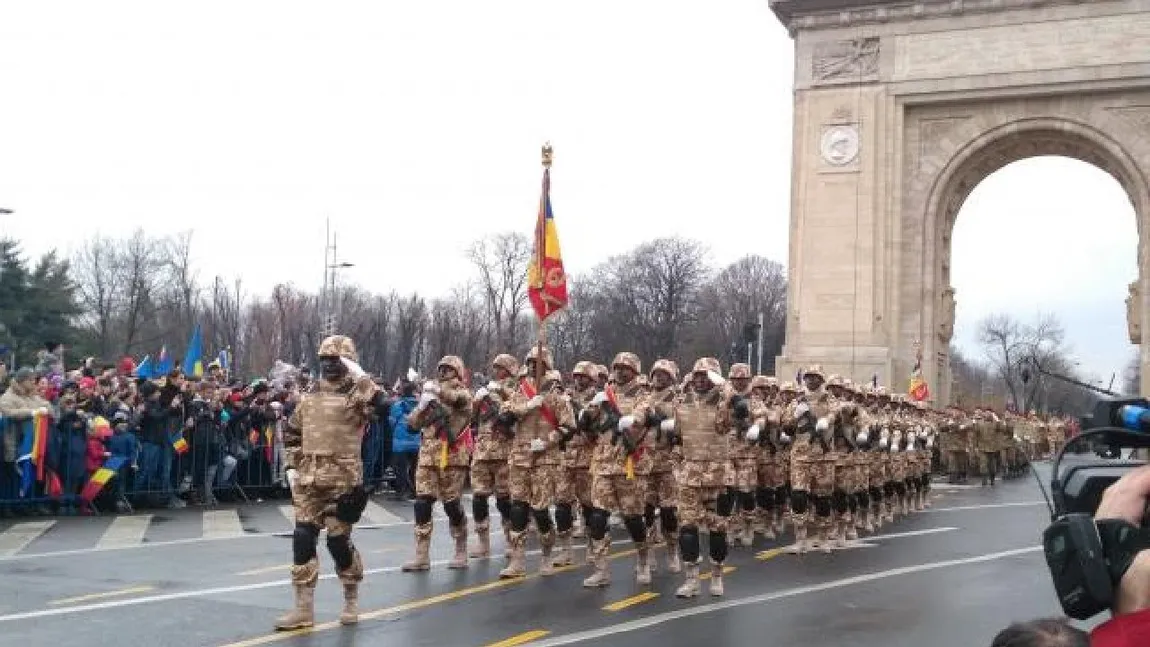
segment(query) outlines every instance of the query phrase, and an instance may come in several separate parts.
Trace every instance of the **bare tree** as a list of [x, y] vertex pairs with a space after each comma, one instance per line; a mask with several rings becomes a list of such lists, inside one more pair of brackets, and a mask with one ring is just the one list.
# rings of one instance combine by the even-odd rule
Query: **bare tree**
[[468, 257], [478, 272], [479, 285], [491, 324], [490, 332], [493, 345], [500, 349], [515, 349], [518, 344], [518, 322], [527, 302], [527, 279], [526, 272], [531, 253], [531, 242], [525, 235], [515, 232], [504, 232], [474, 242], [467, 250]]
[[115, 271], [118, 275], [116, 280], [124, 285], [124, 293], [120, 305], [122, 316], [121, 324], [122, 336], [122, 354], [130, 354], [134, 351], [144, 350], [159, 341], [160, 333], [156, 333], [149, 337], [146, 332], [150, 324], [154, 328], [157, 288], [161, 280], [164, 263], [163, 244], [157, 240], [146, 236], [142, 230], [138, 230], [117, 249]]
[[79, 300], [83, 310], [78, 322], [81, 328], [89, 333], [94, 341], [97, 352], [104, 357], [110, 357], [119, 347], [113, 330], [118, 319], [123, 293], [122, 274], [119, 270], [115, 242], [101, 235], [97, 235], [86, 243], [75, 256], [71, 265], [72, 277], [78, 286]]
[[701, 307], [700, 325], [693, 344], [696, 355], [725, 356], [732, 343], [739, 343], [740, 359], [745, 354], [743, 331], [748, 324], [756, 324], [760, 312], [764, 319], [763, 342], [764, 374], [774, 374], [774, 358], [781, 350], [784, 338], [787, 282], [783, 266], [762, 256], [752, 255], [738, 260], [722, 270], [704, 287], [700, 295]]
[[395, 357], [395, 365], [398, 370], [403, 371], [410, 367], [414, 368], [421, 364], [423, 357], [423, 348], [428, 315], [426, 302], [415, 293], [397, 302], [396, 319], [396, 339], [397, 345]]

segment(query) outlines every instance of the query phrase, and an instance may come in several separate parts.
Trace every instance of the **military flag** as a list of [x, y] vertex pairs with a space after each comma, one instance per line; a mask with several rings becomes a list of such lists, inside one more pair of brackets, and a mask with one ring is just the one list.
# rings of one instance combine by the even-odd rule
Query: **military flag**
[[922, 349], [920, 344], [916, 342], [915, 347], [915, 363], [911, 373], [909, 382], [908, 393], [913, 400], [922, 402], [929, 399], [930, 395], [929, 387], [925, 379], [922, 374]]
[[529, 300], [540, 322], [544, 322], [548, 317], [562, 309], [568, 304], [567, 284], [555, 221], [549, 194], [550, 184], [551, 146], [547, 145], [543, 149], [544, 163], [543, 184], [535, 230], [532, 256], [528, 268], [528, 292]]

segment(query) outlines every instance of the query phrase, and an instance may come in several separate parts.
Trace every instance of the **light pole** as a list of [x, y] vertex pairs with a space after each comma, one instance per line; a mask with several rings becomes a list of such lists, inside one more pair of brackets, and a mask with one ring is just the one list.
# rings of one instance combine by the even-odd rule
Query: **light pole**
[[326, 273], [330, 280], [330, 287], [325, 286], [327, 294], [326, 304], [327, 308], [325, 327], [327, 336], [335, 334], [337, 323], [337, 300], [336, 282], [338, 269], [354, 267], [354, 263], [346, 262], [339, 262], [337, 255], [336, 235], [332, 233], [330, 249], [330, 262], [325, 267]]

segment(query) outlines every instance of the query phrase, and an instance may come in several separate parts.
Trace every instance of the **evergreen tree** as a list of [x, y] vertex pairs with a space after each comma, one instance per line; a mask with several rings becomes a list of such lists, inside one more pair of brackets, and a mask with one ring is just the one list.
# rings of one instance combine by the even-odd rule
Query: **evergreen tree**
[[77, 337], [73, 321], [80, 312], [77, 302], [77, 287], [70, 277], [68, 261], [60, 259], [54, 251], [44, 255], [31, 270], [23, 257], [17, 242], [10, 239], [0, 239], [0, 336], [0, 343], [16, 354], [17, 365], [34, 365], [37, 352], [44, 347], [44, 341], [55, 341], [70, 345]]

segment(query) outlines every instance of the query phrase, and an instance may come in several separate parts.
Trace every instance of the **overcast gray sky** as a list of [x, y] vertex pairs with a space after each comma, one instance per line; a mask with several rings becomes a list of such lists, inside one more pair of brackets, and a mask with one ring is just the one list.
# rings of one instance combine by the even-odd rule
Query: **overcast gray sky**
[[[68, 252], [96, 232], [123, 236], [139, 226], [159, 235], [194, 228], [197, 259], [203, 274], [241, 275], [251, 290], [265, 291], [279, 281], [315, 287], [322, 276], [324, 217], [340, 232], [340, 258], [357, 264], [342, 277], [370, 288], [443, 293], [470, 272], [461, 251], [484, 232], [515, 229], [530, 233], [538, 200], [540, 143], [554, 142], [553, 200], [566, 262], [576, 272], [653, 236], [675, 233], [704, 240], [718, 265], [753, 251], [785, 262], [789, 211], [792, 43], [762, 0], [704, 3], [676, 0], [401, 0], [335, 3], [272, 1], [170, 3], [169, 2], [0, 2], [0, 206], [19, 210], [16, 217], [0, 221], [0, 233], [19, 238], [33, 255], [55, 246]], [[1115, 181], [1093, 168], [1065, 160], [1043, 159], [1008, 167], [979, 186], [960, 215], [954, 241], [953, 274], [959, 302], [957, 336], [968, 343], [979, 318], [1003, 309], [1026, 319], [1043, 309], [1061, 315], [1085, 367], [1107, 379], [1133, 351], [1124, 333], [1124, 286], [1136, 276], [1134, 222], [1130, 206]]]

